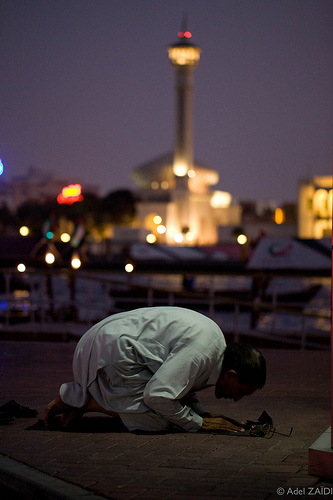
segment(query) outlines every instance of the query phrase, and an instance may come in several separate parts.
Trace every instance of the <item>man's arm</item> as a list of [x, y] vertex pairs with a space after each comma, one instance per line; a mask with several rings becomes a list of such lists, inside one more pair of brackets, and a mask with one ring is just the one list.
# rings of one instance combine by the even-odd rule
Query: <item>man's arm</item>
[[148, 382], [144, 391], [144, 401], [147, 406], [156, 413], [162, 416], [172, 424], [181, 428], [189, 432], [196, 432], [201, 428], [203, 420], [195, 411], [185, 404], [180, 401], [191, 389], [194, 383], [201, 378], [207, 369], [207, 363], [203, 357], [197, 355], [197, 352], [189, 349], [184, 348], [177, 352], [171, 353], [167, 359]]
[[144, 393], [144, 401], [147, 406], [157, 414], [162, 416], [173, 425], [182, 428], [188, 432], [195, 432], [199, 431], [204, 432], [242, 432], [244, 429], [242, 423], [221, 415], [209, 414], [205, 413], [200, 416], [196, 411], [195, 405], [186, 404], [187, 400], [191, 402], [191, 397], [189, 393], [194, 383], [201, 377], [207, 366], [202, 357], [195, 356], [195, 353], [186, 351], [178, 355], [175, 353], [167, 358], [167, 359], [147, 384]]
[[192, 392], [189, 392], [185, 397], [181, 399], [181, 403], [188, 406], [196, 413], [203, 418], [206, 417], [211, 417], [212, 415], [208, 412], [206, 410], [202, 405], [199, 400], [196, 393]]

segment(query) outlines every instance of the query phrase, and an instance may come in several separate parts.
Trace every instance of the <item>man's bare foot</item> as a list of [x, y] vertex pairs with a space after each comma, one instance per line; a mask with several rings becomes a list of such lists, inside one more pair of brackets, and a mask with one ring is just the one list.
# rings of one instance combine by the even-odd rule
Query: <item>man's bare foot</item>
[[55, 418], [57, 415], [61, 415], [60, 422], [61, 426], [65, 428], [73, 427], [82, 416], [87, 412], [100, 412], [116, 418], [120, 418], [118, 413], [102, 408], [91, 396], [82, 408], [77, 408], [64, 403], [59, 395], [47, 405], [44, 411], [44, 422], [46, 427], [53, 427], [55, 424]]
[[44, 411], [44, 422], [47, 427], [51, 427], [54, 425], [56, 416], [62, 414], [61, 423], [64, 422], [64, 426], [68, 427], [69, 423], [74, 419], [74, 412], [77, 419], [78, 413], [82, 414], [79, 409], [66, 404], [61, 399], [59, 395], [47, 405]]
[[68, 412], [63, 413], [60, 420], [60, 423], [63, 428], [70, 428], [74, 427], [84, 414], [84, 411], [80, 409], [74, 409]]

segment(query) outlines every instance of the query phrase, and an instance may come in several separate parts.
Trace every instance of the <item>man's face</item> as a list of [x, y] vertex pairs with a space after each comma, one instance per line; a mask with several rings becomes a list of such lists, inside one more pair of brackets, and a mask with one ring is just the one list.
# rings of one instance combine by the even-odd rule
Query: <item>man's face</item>
[[221, 399], [221, 398], [232, 399], [235, 401], [239, 401], [243, 396], [253, 394], [258, 387], [250, 385], [244, 384], [240, 384], [239, 382], [237, 373], [233, 370], [230, 370], [220, 375], [215, 387], [215, 394], [216, 398]]

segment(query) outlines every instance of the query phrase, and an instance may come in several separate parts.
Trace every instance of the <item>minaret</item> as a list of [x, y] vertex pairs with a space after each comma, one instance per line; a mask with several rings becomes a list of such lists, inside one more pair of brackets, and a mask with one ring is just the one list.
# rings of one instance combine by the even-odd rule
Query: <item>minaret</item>
[[197, 46], [190, 43], [189, 40], [192, 36], [189, 31], [184, 30], [178, 34], [180, 41], [168, 47], [169, 58], [172, 64], [176, 69], [176, 121], [173, 168], [176, 177], [183, 177], [187, 178], [188, 171], [193, 168], [193, 108], [192, 104], [193, 82], [193, 70], [197, 67], [200, 57], [201, 49]]
[[176, 71], [176, 112], [175, 135], [173, 166], [173, 171], [175, 175], [176, 183], [175, 187], [172, 193], [172, 199], [174, 203], [175, 209], [174, 215], [175, 219], [175, 224], [180, 232], [184, 237], [191, 230], [190, 213], [190, 194], [188, 188], [189, 173], [193, 168], [194, 155], [193, 154], [193, 108], [192, 104], [193, 84], [193, 70], [197, 67], [200, 57], [201, 49], [197, 46], [190, 43], [189, 40], [192, 36], [189, 31], [185, 30], [177, 34], [180, 40], [176, 43], [168, 47], [169, 58]]

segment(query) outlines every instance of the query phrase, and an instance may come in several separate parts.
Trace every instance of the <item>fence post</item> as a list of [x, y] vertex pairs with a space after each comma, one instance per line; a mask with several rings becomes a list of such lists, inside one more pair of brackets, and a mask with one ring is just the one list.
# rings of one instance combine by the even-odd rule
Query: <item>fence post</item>
[[109, 305], [110, 289], [110, 285], [109, 283], [105, 283], [104, 288], [104, 315], [105, 317], [109, 315]]
[[5, 288], [6, 300], [5, 319], [5, 323], [6, 327], [8, 327], [10, 322], [10, 278], [11, 280], [10, 274], [6, 272], [5, 275]]
[[74, 273], [70, 272], [67, 276], [68, 281], [68, 285], [70, 297], [70, 319], [74, 321], [78, 321], [78, 310], [76, 306], [77, 297], [76, 296], [76, 277]]
[[272, 309], [273, 314], [272, 321], [272, 333], [275, 333], [276, 329], [276, 324], [277, 310], [276, 308], [278, 304], [277, 295], [277, 291], [276, 280], [273, 280], [272, 287], [273, 288], [272, 293], [273, 297], [272, 298], [273, 311]]
[[46, 311], [45, 310], [45, 299], [47, 287], [46, 284], [46, 279], [47, 279], [45, 274], [41, 274], [40, 296], [41, 312], [41, 326], [44, 326], [45, 322]]
[[211, 281], [209, 293], [209, 315], [212, 319], [214, 317], [215, 311], [215, 285], [214, 276], [212, 276], [211, 279]]
[[235, 304], [234, 313], [234, 342], [239, 342], [239, 321], [240, 307], [238, 303]]
[[[90, 323], [92, 320], [92, 304], [93, 288], [93, 284], [92, 280], [88, 279], [90, 280], [84, 280], [86, 281], [86, 285], [88, 289], [88, 293], [86, 295], [87, 300], [86, 301], [86, 308], [87, 314], [86, 319], [86, 323]], [[78, 318], [80, 314], [80, 312], [79, 314], [80, 308], [79, 306], [78, 309]]]
[[153, 301], [154, 301], [153, 297], [154, 293], [153, 294], [153, 289], [154, 288], [150, 287], [148, 289], [147, 297], [147, 301], [148, 307], [154, 306], [153, 305]]
[[303, 314], [301, 317], [301, 350], [304, 350], [306, 347], [306, 318]]
[[173, 306], [175, 302], [174, 298], [174, 294], [173, 292], [169, 292], [168, 297], [168, 304], [169, 306]]
[[29, 276], [30, 294], [31, 299], [30, 302], [30, 313], [29, 315], [31, 324], [32, 323], [34, 323], [36, 319], [36, 312], [37, 306], [36, 291], [38, 287], [36, 284], [36, 280], [34, 275], [30, 274]]

